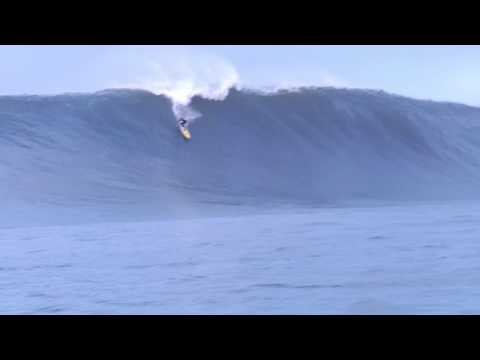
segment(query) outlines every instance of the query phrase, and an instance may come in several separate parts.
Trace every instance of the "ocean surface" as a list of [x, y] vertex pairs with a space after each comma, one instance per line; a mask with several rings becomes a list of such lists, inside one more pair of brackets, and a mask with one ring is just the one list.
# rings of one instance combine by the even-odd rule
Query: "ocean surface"
[[194, 98], [191, 107], [203, 116], [191, 123], [192, 140], [187, 142], [179, 135], [169, 99], [146, 92], [122, 90], [52, 96], [0, 96], [0, 314], [480, 314], [480, 109], [463, 105], [416, 100], [375, 91], [320, 88], [264, 94], [233, 90], [223, 102]]

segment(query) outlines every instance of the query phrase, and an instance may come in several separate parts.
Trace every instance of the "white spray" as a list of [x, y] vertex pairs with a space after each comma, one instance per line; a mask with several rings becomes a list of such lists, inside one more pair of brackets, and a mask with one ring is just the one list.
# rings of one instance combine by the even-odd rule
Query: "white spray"
[[[10, 49], [16, 59], [35, 57], [37, 61], [28, 63], [33, 67], [29, 70], [42, 85], [42, 91], [36, 89], [35, 94], [49, 95], [67, 92], [88, 92], [116, 88], [143, 89], [169, 98], [172, 102], [172, 109], [176, 117], [192, 121], [202, 115], [190, 107], [191, 99], [196, 96], [213, 100], [222, 100], [228, 95], [229, 89], [237, 86], [239, 79], [236, 69], [224, 59], [205, 51], [201, 46], [36, 46], [17, 46]], [[21, 94], [31, 92], [31, 81], [26, 78], [19, 82], [11, 92]], [[17, 68], [12, 64], [18, 64], [9, 59], [12, 74], [23, 74], [26, 64], [20, 63]], [[62, 76], [54, 76], [60, 69]]]
[[119, 88], [129, 88], [144, 89], [159, 95], [167, 96], [172, 102], [172, 109], [177, 119], [182, 118], [190, 122], [200, 117], [200, 113], [190, 107], [190, 103], [193, 97], [197, 96], [212, 100], [222, 100], [227, 96], [230, 89], [236, 86], [239, 80], [238, 74], [235, 68], [225, 60], [211, 54], [203, 52], [199, 49], [194, 50], [181, 47], [166, 47], [160, 48], [153, 46], [126, 46], [116, 50], [123, 53], [116, 58], [128, 66], [128, 75], [122, 77], [122, 81], [117, 81], [110, 87]]

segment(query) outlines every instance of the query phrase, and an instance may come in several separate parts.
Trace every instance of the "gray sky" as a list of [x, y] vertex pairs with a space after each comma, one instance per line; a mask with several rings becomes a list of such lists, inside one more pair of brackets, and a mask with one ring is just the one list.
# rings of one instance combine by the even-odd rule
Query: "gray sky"
[[386, 91], [417, 98], [460, 102], [480, 106], [480, 46], [427, 46], [423, 45], [403, 46], [254, 46], [158, 46], [136, 47], [106, 46], [0, 46], [0, 94], [46, 94], [77, 91], [93, 91], [114, 87], [142, 87], [159, 93], [170, 91], [181, 97], [190, 92], [211, 92], [214, 87], [226, 86], [233, 82], [252, 87], [283, 87], [309, 85], [381, 89]]

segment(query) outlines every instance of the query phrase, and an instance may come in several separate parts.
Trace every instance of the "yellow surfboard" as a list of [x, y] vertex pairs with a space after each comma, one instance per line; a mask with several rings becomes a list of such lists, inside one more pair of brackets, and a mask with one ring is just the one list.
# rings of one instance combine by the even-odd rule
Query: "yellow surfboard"
[[184, 127], [180, 126], [179, 127], [180, 131], [184, 138], [188, 140], [192, 139], [191, 138], [191, 135], [188, 129]]

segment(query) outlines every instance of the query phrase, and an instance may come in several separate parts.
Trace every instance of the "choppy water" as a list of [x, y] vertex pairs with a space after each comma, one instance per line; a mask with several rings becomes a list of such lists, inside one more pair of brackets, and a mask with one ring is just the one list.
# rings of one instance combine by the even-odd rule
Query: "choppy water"
[[1, 252], [0, 257], [0, 314], [265, 314], [447, 314], [480, 313], [480, 205], [469, 203], [441, 203], [394, 206], [317, 209], [293, 209], [255, 215], [129, 223], [114, 223], [66, 226], [6, 228], [0, 229]]

